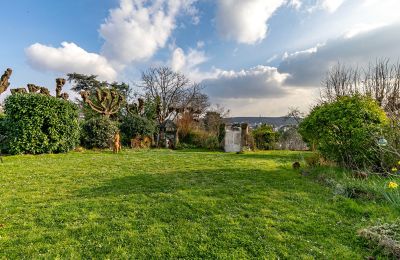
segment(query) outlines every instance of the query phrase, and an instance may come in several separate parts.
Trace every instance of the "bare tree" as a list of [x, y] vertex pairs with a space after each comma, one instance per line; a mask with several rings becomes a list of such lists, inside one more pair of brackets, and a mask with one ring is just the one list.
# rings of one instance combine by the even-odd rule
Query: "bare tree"
[[162, 141], [164, 137], [165, 125], [168, 120], [174, 121], [177, 117], [186, 111], [196, 114], [204, 113], [205, 109], [208, 105], [208, 97], [201, 93], [201, 88], [199, 84], [193, 83], [183, 74], [175, 72], [170, 67], [153, 67], [142, 73], [142, 82], [140, 86], [143, 91], [145, 97], [155, 101], [157, 106], [156, 113], [160, 132], [159, 134], [158, 141]]
[[288, 121], [291, 119], [292, 119], [298, 124], [300, 124], [301, 120], [303, 119], [305, 115], [304, 113], [300, 111], [298, 107], [289, 107], [289, 110], [286, 116], [285, 115], [285, 120]]
[[339, 63], [328, 71], [325, 79], [322, 83], [323, 86], [322, 99], [329, 102], [333, 101], [343, 96], [349, 95], [353, 95], [358, 93], [358, 88], [360, 81], [360, 74], [358, 68], [354, 69], [350, 67], [347, 67]]
[[388, 113], [392, 115], [398, 113], [400, 109], [400, 63], [390, 63], [390, 59], [380, 59], [375, 61], [375, 63], [370, 63], [368, 67], [363, 69], [347, 67], [339, 63], [329, 70], [324, 81], [321, 96], [323, 102], [331, 102], [343, 96], [352, 96], [356, 94], [360, 94], [368, 96], [372, 98]]

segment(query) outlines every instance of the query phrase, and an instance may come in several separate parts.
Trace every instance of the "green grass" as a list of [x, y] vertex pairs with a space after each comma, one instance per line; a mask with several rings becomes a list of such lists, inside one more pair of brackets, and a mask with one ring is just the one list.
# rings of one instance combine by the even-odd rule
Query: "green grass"
[[400, 213], [388, 204], [357, 200], [334, 195], [331, 189], [303, 176], [291, 169], [292, 162], [302, 157], [305, 153], [287, 152], [264, 152], [240, 154], [226, 154], [218, 152], [190, 151], [148, 150], [142, 151], [124, 151], [118, 155], [107, 152], [90, 152], [55, 155], [5, 157], [0, 169], [0, 258], [158, 258], [222, 258], [235, 259], [239, 258], [346, 259], [361, 259], [372, 254], [381, 254], [369, 250], [357, 235], [357, 230], [372, 225], [378, 221], [391, 221]]

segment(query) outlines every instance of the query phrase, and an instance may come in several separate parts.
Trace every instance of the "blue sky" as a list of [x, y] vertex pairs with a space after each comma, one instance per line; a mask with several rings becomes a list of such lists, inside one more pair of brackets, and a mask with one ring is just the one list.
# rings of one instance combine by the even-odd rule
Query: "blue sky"
[[11, 81], [12, 87], [21, 87], [29, 83], [46, 86], [54, 91], [55, 78], [73, 72], [99, 75], [101, 79], [122, 81], [133, 83], [139, 80], [141, 71], [150, 66], [167, 65], [202, 84], [213, 102], [229, 108], [232, 116], [277, 116], [285, 114], [289, 107], [297, 106], [304, 111], [308, 110], [318, 97], [320, 82], [328, 69], [338, 62], [360, 66], [379, 58], [387, 57], [395, 61], [399, 59], [400, 19], [396, 12], [400, 9], [400, 1], [396, 0], [173, 0], [75, 0], [71, 1], [35, 0], [11, 1], [2, 15], [4, 23], [0, 45], [0, 68], [12, 67], [14, 71]]

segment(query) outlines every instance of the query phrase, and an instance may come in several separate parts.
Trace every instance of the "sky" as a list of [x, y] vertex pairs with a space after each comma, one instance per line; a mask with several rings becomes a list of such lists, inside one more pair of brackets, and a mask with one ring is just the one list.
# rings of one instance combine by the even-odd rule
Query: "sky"
[[10, 81], [12, 88], [25, 86], [29, 83], [47, 87], [53, 92], [55, 88], [55, 78], [74, 72], [98, 75], [101, 80], [122, 81], [134, 85], [140, 81], [141, 73], [151, 66], [170, 66], [173, 70], [183, 73], [193, 81], [201, 84], [213, 104], [219, 104], [230, 110], [230, 116], [281, 116], [286, 114], [289, 107], [297, 107], [306, 113], [319, 98], [321, 82], [329, 69], [338, 63], [360, 67], [381, 58], [389, 58], [396, 63], [400, 57], [400, 0], [101, 0], [19, 0], [9, 2], [2, 13], [3, 26], [0, 44], [0, 69], [13, 68], [13, 74]]

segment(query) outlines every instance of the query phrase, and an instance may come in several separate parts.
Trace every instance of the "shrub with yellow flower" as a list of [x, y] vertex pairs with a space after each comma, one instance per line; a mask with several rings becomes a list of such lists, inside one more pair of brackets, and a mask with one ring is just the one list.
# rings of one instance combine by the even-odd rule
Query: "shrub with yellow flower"
[[395, 182], [389, 182], [388, 187], [391, 189], [397, 189], [398, 188], [398, 184]]

